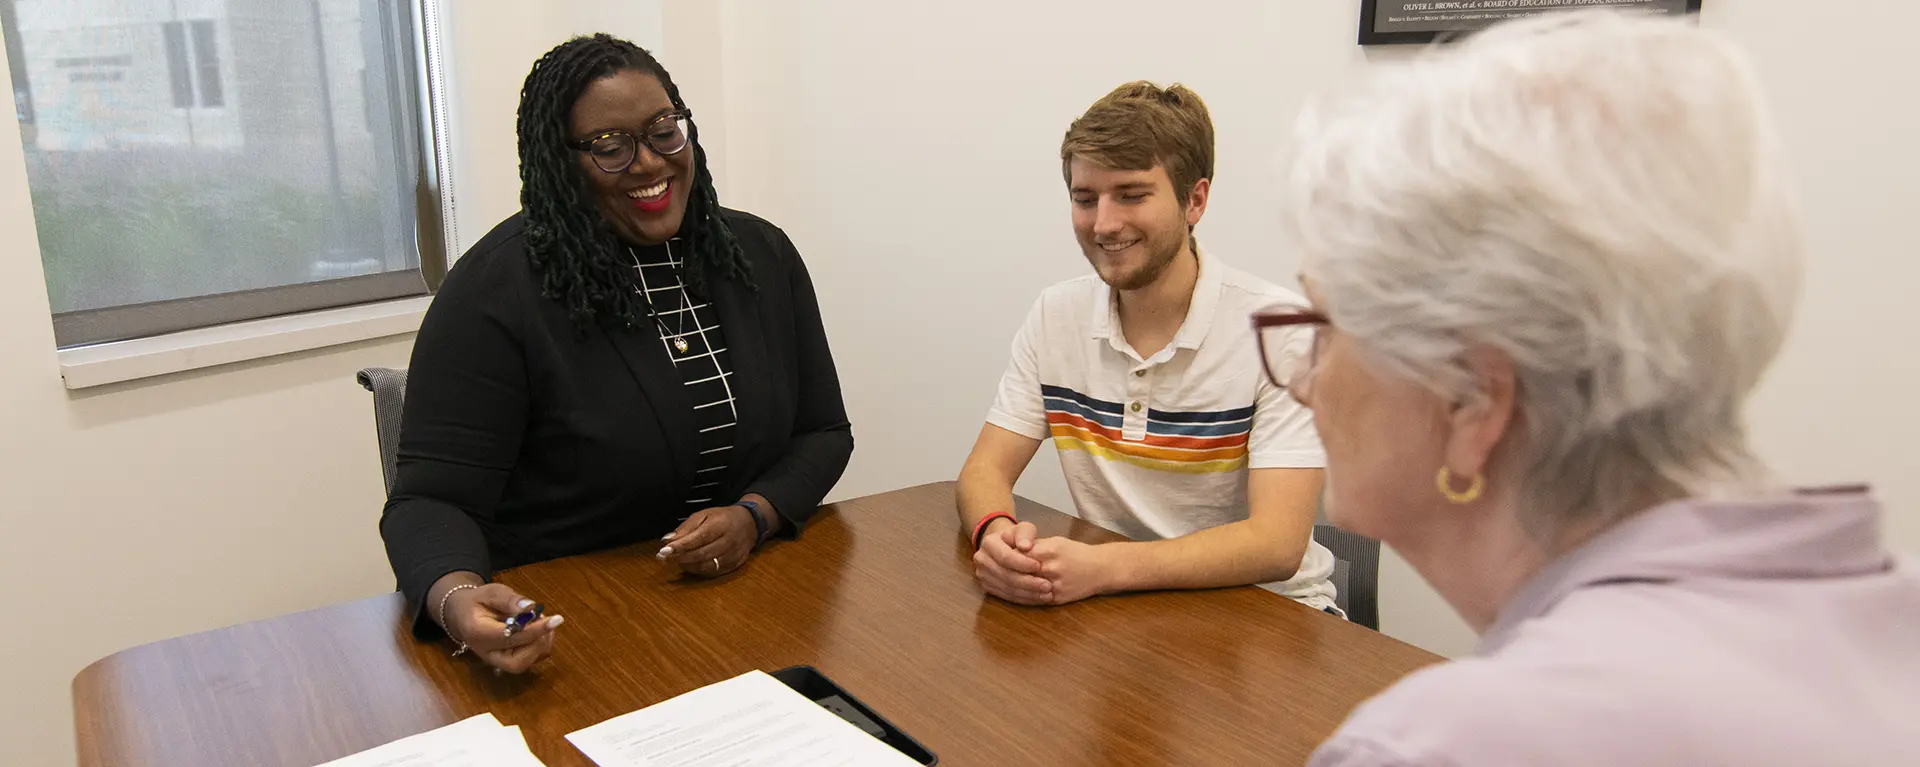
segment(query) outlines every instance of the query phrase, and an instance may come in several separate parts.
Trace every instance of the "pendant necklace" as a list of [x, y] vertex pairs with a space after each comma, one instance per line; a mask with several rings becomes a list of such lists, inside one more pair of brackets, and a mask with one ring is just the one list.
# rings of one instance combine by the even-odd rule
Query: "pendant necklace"
[[[672, 335], [670, 345], [681, 355], [688, 353], [690, 345], [685, 336], [685, 317], [693, 312], [684, 287], [676, 291], [679, 299], [675, 332], [671, 333], [654, 308], [643, 278], [641, 289], [650, 316], [663, 338]], [[629, 248], [630, 255], [633, 259], [637, 270], [642, 268], [638, 254]], [[674, 264], [671, 251], [671, 242], [664, 244], [667, 251], [669, 264]], [[678, 280], [678, 269], [675, 265], [675, 275]]]

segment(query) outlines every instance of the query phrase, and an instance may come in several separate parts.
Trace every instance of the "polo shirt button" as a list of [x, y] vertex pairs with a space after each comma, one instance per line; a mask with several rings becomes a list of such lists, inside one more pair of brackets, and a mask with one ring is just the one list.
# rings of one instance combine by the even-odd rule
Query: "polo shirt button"
[[1135, 402], [1131, 404], [1131, 410], [1137, 413], [1142, 410], [1142, 406], [1140, 402]]

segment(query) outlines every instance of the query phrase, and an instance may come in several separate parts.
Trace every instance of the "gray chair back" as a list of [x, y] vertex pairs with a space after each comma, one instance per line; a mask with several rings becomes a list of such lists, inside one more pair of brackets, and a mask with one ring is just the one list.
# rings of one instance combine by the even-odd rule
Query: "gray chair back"
[[377, 441], [386, 489], [390, 494], [396, 479], [396, 453], [407, 378], [407, 369], [367, 368], [357, 373], [356, 380], [373, 395]]
[[1331, 524], [1317, 524], [1314, 529], [1314, 538], [1334, 554], [1337, 561], [1333, 582], [1337, 591], [1336, 604], [1347, 613], [1349, 621], [1379, 631], [1378, 594], [1379, 544], [1377, 540], [1343, 530]]

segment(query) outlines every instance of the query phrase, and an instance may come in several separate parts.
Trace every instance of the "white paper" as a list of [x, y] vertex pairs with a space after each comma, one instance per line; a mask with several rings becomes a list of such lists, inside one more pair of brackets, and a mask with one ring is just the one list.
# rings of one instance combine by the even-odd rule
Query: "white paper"
[[629, 713], [567, 735], [568, 739], [600, 767], [918, 767], [916, 762], [762, 672], [756, 671], [685, 694], [648, 708]]
[[504, 727], [490, 714], [481, 714], [451, 725], [397, 740], [360, 753], [325, 763], [318, 767], [544, 767], [528, 749], [518, 727]]

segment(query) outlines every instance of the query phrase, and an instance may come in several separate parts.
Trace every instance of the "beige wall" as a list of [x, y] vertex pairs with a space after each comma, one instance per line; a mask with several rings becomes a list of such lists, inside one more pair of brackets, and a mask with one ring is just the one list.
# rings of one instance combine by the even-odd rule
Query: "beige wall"
[[[837, 498], [951, 477], [978, 427], [1012, 332], [1040, 287], [1083, 269], [1070, 238], [1054, 152], [1068, 119], [1112, 85], [1135, 77], [1186, 81], [1208, 98], [1220, 127], [1220, 180], [1203, 241], [1237, 264], [1277, 280], [1294, 272], [1292, 255], [1275, 251], [1271, 158], [1279, 136], [1304, 95], [1367, 59], [1352, 43], [1356, 3], [1241, 1], [1168, 14], [1165, 3], [1136, 0], [1082, 6], [991, 0], [961, 6], [858, 0], [796, 4], [763, 0], [667, 0], [667, 59], [701, 117], [727, 200], [783, 224], [808, 257], [820, 289], [861, 446]], [[144, 642], [381, 592], [392, 586], [375, 529], [381, 495], [366, 395], [349, 378], [360, 366], [405, 364], [405, 337], [71, 395], [59, 383], [17, 133], [0, 127], [0, 468], [0, 582], [12, 620], [0, 639], [11, 677], [0, 702], [0, 764], [60, 764], [71, 760], [68, 680], [91, 659]], [[1708, 0], [1707, 25], [1730, 31], [1755, 51], [1800, 169], [1813, 252], [1801, 325], [1755, 409], [1756, 438], [1791, 480], [1871, 479], [1893, 508], [1890, 526], [1900, 548], [1920, 551], [1920, 484], [1911, 446], [1920, 443], [1920, 413], [1899, 390], [1920, 377], [1920, 325], [1895, 299], [1920, 277], [1920, 230], [1903, 224], [1919, 195], [1919, 69], [1903, 40], [1920, 22], [1920, 9], [1898, 0], [1860, 0], [1821, 14], [1791, 0]], [[596, 18], [593, 8], [540, 16], [514, 0], [460, 0], [456, 19], [462, 243], [470, 243], [517, 205], [512, 136], [513, 93], [533, 56]], [[1463, 627], [1402, 563], [1384, 565], [1384, 617], [1389, 633], [1447, 653], [1471, 646]], [[1060, 507], [1067, 501], [1052, 459], [1040, 460], [1021, 490]], [[643, 17], [619, 17], [615, 30], [644, 40], [658, 28]], [[623, 0], [605, 0], [607, 11], [633, 12]]]

